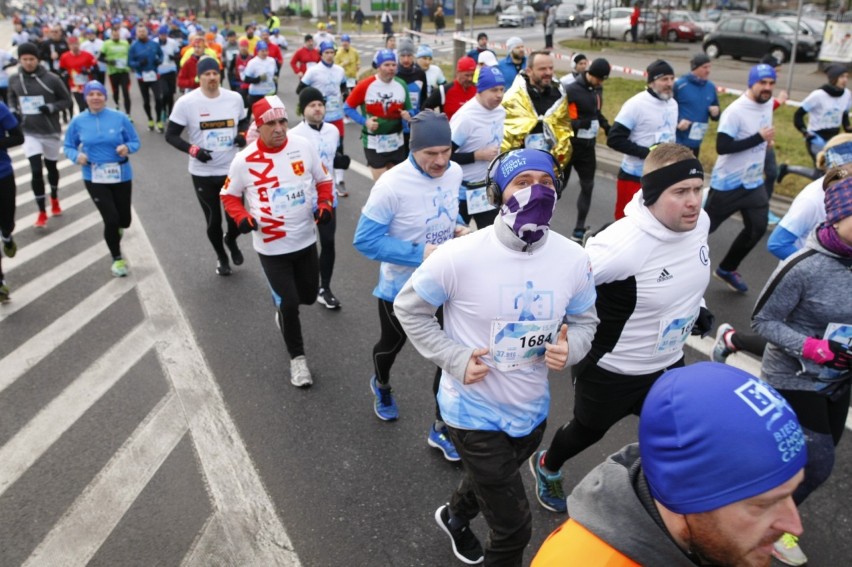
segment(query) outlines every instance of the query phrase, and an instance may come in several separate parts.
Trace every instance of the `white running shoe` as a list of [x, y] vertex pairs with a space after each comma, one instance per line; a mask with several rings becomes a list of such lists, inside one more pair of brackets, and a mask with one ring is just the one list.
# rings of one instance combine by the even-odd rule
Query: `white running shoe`
[[305, 356], [301, 355], [291, 360], [290, 370], [291, 378], [291, 382], [294, 386], [302, 388], [311, 386], [313, 382], [307, 363]]
[[800, 566], [807, 563], [807, 558], [798, 544], [798, 537], [788, 533], [784, 533], [774, 544], [772, 555], [779, 561], [787, 565], [794, 566]]

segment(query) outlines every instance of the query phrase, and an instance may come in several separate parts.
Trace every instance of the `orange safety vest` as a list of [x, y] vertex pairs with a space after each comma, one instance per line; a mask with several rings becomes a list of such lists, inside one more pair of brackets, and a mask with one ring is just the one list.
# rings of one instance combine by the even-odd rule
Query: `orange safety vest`
[[632, 560], [614, 548], [581, 525], [570, 519], [549, 535], [532, 561], [531, 567], [641, 567], [641, 565]]

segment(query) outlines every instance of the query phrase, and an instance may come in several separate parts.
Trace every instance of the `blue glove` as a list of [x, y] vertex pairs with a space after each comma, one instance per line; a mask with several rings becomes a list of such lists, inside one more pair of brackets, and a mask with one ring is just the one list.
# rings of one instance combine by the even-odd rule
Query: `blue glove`
[[816, 134], [812, 134], [807, 140], [812, 153], [816, 154], [823, 149], [827, 142], [820, 136]]

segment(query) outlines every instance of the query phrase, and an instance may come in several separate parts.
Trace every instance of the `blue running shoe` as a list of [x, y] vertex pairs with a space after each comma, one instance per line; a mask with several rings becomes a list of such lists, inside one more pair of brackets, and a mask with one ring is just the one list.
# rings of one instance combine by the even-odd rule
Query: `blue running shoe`
[[728, 344], [727, 336], [735, 331], [734, 327], [727, 323], [723, 323], [718, 327], [714, 344], [711, 357], [714, 362], [725, 363], [728, 356], [735, 351]]
[[457, 462], [461, 460], [455, 448], [453, 443], [449, 437], [448, 432], [446, 427], [442, 427], [440, 431], [436, 430], [433, 422], [427, 440], [428, 445], [439, 450], [443, 453], [445, 459], [451, 462]]
[[748, 287], [741, 275], [736, 271], [728, 271], [717, 268], [713, 273], [716, 278], [726, 283], [728, 287], [737, 292], [744, 294], [748, 291]]
[[546, 452], [540, 451], [533, 454], [529, 460], [530, 468], [535, 479], [536, 483], [536, 497], [541, 506], [550, 511], [560, 513], [567, 513], [567, 500], [562, 486], [563, 476], [561, 472], [551, 475], [545, 473], [541, 468], [541, 463]]
[[374, 409], [375, 413], [381, 420], [388, 421], [392, 421], [398, 419], [399, 415], [396, 403], [391, 393], [391, 388], [380, 388], [376, 378], [376, 376], [372, 376], [370, 383], [371, 390], [374, 396]]
[[768, 213], [768, 226], [771, 227], [775, 227], [780, 222], [781, 218], [770, 210]]

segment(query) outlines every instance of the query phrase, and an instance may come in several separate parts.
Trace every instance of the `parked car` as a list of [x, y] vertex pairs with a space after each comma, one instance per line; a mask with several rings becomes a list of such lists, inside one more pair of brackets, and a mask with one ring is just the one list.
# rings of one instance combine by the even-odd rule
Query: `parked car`
[[[584, 23], [585, 29], [584, 33], [587, 38], [602, 38], [621, 39], [625, 41], [631, 41], [630, 27], [630, 19], [632, 8], [618, 7], [605, 10], [598, 16]], [[657, 35], [656, 30], [654, 14], [643, 12], [639, 22], [637, 34], [639, 38], [653, 41]]]
[[702, 40], [704, 36], [704, 32], [700, 26], [696, 23], [688, 12], [674, 10], [668, 13], [662, 12], [663, 16], [660, 33], [661, 37], [670, 42], [685, 41], [693, 42]]
[[[734, 59], [747, 58], [759, 59], [768, 53], [781, 62], [787, 62], [791, 54], [795, 32], [789, 25], [771, 17], [748, 14], [732, 16], [720, 20], [715, 31], [705, 36], [703, 43], [704, 52], [712, 59], [724, 55], [731, 55]], [[803, 59], [813, 59], [819, 54], [814, 39], [808, 36], [799, 36], [796, 54]]]
[[578, 7], [574, 4], [563, 3], [558, 6], [556, 12], [556, 25], [562, 27], [573, 27], [581, 24]]
[[[824, 24], [822, 27], [822, 31], [817, 31], [811, 20], [802, 18], [799, 23], [799, 37], [806, 36], [813, 38], [817, 46], [817, 51], [821, 47], [824, 28]], [[795, 29], [797, 17], [793, 16], [781, 16], [774, 19], [785, 23], [793, 29]]]
[[534, 9], [528, 5], [521, 7], [517, 5], [511, 5], [503, 10], [497, 17], [497, 22], [499, 27], [521, 27], [534, 26], [536, 22], [536, 14]]

